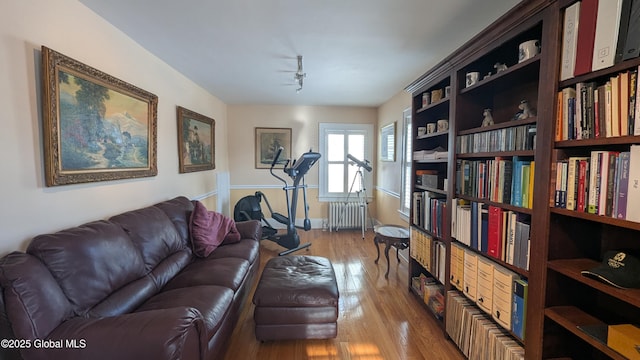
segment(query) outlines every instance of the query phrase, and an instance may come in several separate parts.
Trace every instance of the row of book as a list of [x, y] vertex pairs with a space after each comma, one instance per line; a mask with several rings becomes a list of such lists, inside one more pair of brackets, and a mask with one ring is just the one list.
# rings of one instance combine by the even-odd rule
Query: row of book
[[447, 224], [446, 213], [446, 199], [443, 195], [426, 191], [417, 191], [413, 193], [413, 224], [419, 226], [428, 231], [437, 237], [443, 237], [445, 224]]
[[456, 159], [456, 193], [481, 199], [527, 208], [533, 208], [533, 190], [535, 166], [535, 161], [516, 156], [512, 158], [498, 157], [486, 160], [474, 160]]
[[591, 151], [589, 157], [571, 157], [555, 162], [555, 183], [554, 206], [560, 208], [640, 222], [640, 185], [640, 145], [631, 145], [629, 152], [603, 151]]
[[445, 273], [446, 271], [446, 245], [444, 242], [435, 240], [433, 237], [420, 231], [412, 227], [410, 234], [410, 249], [409, 251], [410, 257], [416, 261], [426, 270], [442, 283], [444, 283], [446, 279]]
[[512, 331], [521, 341], [525, 338], [526, 304], [528, 287], [528, 283], [513, 272], [498, 264], [454, 242], [451, 249], [451, 284], [486, 313], [491, 315], [496, 322], [506, 329]]
[[447, 333], [468, 359], [517, 360], [524, 359], [524, 348], [503, 329], [495, 323], [485, 314], [477, 308], [467, 299], [455, 291], [448, 291], [447, 296], [446, 329]]
[[421, 275], [412, 278], [412, 285], [413, 291], [421, 297], [428, 308], [432, 311], [436, 318], [443, 319], [445, 306], [444, 301], [444, 286], [433, 278], [424, 274], [419, 274]]
[[558, 92], [557, 99], [557, 107], [555, 141], [575, 140], [635, 135], [640, 135], [640, 107], [638, 73], [638, 68], [629, 71], [625, 71], [610, 77], [605, 83], [591, 82], [578, 82], [575, 87], [567, 87]]
[[448, 151], [439, 146], [435, 148], [427, 150], [419, 150], [413, 152], [413, 161], [425, 161], [438, 160], [447, 159], [448, 155]]
[[454, 198], [455, 205], [452, 209], [451, 234], [457, 241], [479, 252], [519, 268], [528, 270], [529, 264], [530, 238], [530, 215], [516, 212], [478, 202], [471, 202]]
[[560, 80], [566, 80], [573, 77], [609, 67], [622, 61], [634, 58], [640, 55], [640, 4], [640, 0], [582, 0], [574, 3], [565, 9], [561, 57]]
[[456, 139], [456, 154], [462, 154], [484, 152], [497, 152], [510, 151], [533, 150], [535, 146], [535, 140], [537, 131], [536, 124], [527, 124], [518, 126], [499, 129], [458, 136]]

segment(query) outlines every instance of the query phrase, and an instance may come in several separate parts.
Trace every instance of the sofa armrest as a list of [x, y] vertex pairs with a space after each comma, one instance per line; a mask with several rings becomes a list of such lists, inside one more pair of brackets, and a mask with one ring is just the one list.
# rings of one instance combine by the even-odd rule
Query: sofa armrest
[[143, 311], [119, 316], [93, 319], [87, 318], [76, 318], [68, 320], [56, 328], [47, 338], [61, 347], [32, 349], [36, 353], [30, 353], [34, 358], [61, 359], [116, 359], [120, 360], [159, 359], [205, 359], [208, 351], [208, 338], [202, 316], [198, 310], [186, 306], [166, 309]]
[[241, 236], [242, 239], [252, 239], [258, 241], [261, 239], [262, 233], [262, 229], [260, 221], [256, 220], [251, 220], [247, 221], [236, 222], [236, 227]]

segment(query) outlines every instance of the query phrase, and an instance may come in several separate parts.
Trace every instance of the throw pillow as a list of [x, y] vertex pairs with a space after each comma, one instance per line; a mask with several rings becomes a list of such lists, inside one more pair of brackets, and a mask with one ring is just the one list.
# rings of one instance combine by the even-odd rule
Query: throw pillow
[[191, 215], [190, 226], [192, 249], [195, 255], [201, 257], [207, 257], [219, 246], [223, 244], [237, 242], [240, 240], [240, 235], [236, 228], [232, 219], [214, 211], [208, 211], [204, 205], [198, 201], [194, 201], [194, 209]]

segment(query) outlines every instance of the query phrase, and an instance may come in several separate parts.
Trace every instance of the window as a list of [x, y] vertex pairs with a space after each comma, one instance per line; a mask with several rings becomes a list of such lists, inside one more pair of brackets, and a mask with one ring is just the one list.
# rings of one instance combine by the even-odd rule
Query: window
[[363, 190], [371, 199], [372, 175], [364, 169], [358, 174], [359, 167], [346, 156], [350, 155], [362, 162], [368, 161], [373, 153], [373, 125], [367, 124], [353, 124], [321, 123], [319, 127], [320, 133], [320, 148], [323, 155], [320, 160], [319, 173], [320, 177], [319, 184], [320, 188], [319, 197], [320, 201], [344, 200], [348, 197], [357, 198], [357, 192]]
[[402, 146], [401, 159], [400, 159], [402, 166], [402, 179], [401, 181], [402, 185], [401, 192], [400, 213], [408, 217], [410, 213], [411, 197], [411, 174], [412, 152], [411, 110], [410, 108], [403, 111], [402, 137]]

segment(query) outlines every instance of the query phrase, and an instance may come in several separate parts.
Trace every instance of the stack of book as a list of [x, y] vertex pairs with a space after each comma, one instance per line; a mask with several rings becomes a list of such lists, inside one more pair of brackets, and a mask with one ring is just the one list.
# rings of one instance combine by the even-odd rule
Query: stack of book
[[555, 141], [640, 135], [640, 107], [638, 73], [638, 67], [628, 71], [623, 71], [600, 82], [581, 82], [572, 87], [563, 88], [557, 95], [557, 107]]
[[475, 250], [511, 265], [527, 270], [529, 265], [530, 233], [530, 215], [507, 210], [479, 202], [470, 202], [454, 198], [452, 212], [452, 223], [451, 235], [458, 241]]
[[634, 0], [583, 0], [574, 3], [565, 9], [561, 58], [560, 80], [565, 80], [580, 75], [612, 66], [616, 63], [636, 57], [640, 55], [640, 1]]
[[484, 152], [523, 151], [521, 150], [534, 150], [535, 138], [537, 131], [536, 124], [527, 124], [518, 126], [493, 130], [458, 136], [456, 139], [456, 154], [462, 154]]
[[438, 147], [430, 150], [424, 150], [414, 151], [413, 156], [413, 161], [425, 161], [443, 159], [447, 159], [448, 155], [448, 151], [442, 147]]
[[447, 222], [446, 216], [446, 198], [441, 194], [434, 193], [427, 191], [417, 191], [413, 193], [413, 224], [421, 227], [437, 237], [442, 237], [443, 235], [444, 226]]
[[640, 202], [640, 151], [640, 145], [632, 145], [629, 152], [603, 151], [592, 151], [589, 157], [572, 157], [557, 161], [554, 168], [555, 172], [555, 187], [554, 206], [560, 208], [640, 222], [640, 212], [638, 206]]
[[533, 204], [533, 196], [532, 196], [534, 181], [535, 161], [515, 156], [511, 158], [498, 157], [487, 160], [473, 160], [457, 159], [456, 164], [456, 192], [459, 194], [501, 203], [527, 208], [532, 208]]
[[411, 228], [410, 237], [410, 257], [420, 264], [420, 265], [442, 283], [445, 283], [446, 259], [446, 245], [444, 242], [435, 240], [430, 236], [414, 228]]
[[462, 352], [468, 359], [524, 359], [524, 348], [501, 327], [494, 322], [489, 316], [473, 305], [471, 301], [455, 291], [448, 291], [447, 296], [446, 331]]

